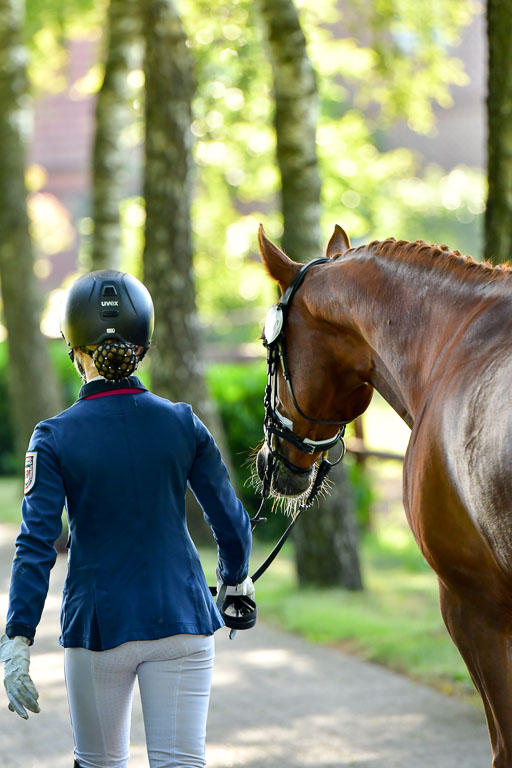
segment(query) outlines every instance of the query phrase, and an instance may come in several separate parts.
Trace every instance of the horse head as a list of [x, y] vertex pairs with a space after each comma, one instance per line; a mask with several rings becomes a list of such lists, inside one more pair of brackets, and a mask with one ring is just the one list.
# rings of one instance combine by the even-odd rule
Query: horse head
[[325, 309], [333, 290], [327, 288], [335, 275], [330, 268], [350, 247], [349, 238], [340, 226], [336, 226], [326, 251], [326, 263], [313, 265], [298, 289], [294, 283], [304, 265], [294, 262], [266, 237], [261, 226], [259, 232], [259, 244], [262, 258], [269, 275], [279, 284], [282, 294], [281, 303], [278, 307], [278, 316], [287, 291], [292, 286], [289, 304], [285, 307], [275, 360], [275, 378], [270, 395], [273, 400], [272, 412], [278, 424], [257, 455], [256, 466], [260, 479], [264, 480], [272, 455], [271, 492], [274, 496], [299, 497], [307, 493], [314, 480], [319, 460], [342, 433], [343, 426], [367, 409], [374, 390], [368, 382], [371, 365], [370, 349], [349, 324], [343, 325], [343, 312], [333, 323]]

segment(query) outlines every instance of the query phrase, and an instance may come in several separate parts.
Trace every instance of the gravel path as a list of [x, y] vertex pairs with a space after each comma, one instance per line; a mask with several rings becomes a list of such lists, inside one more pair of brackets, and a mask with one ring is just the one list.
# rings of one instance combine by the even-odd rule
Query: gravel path
[[[464, 704], [382, 668], [331, 649], [313, 646], [294, 636], [275, 630], [260, 621], [254, 630], [239, 635], [230, 642], [224, 629], [217, 633], [217, 656], [209, 718], [207, 755], [209, 768], [339, 768], [349, 766], [374, 768], [490, 768], [491, 756], [484, 716], [479, 708]], [[4, 694], [0, 687], [0, 768], [73, 768], [72, 742], [62, 665], [63, 653], [57, 641], [61, 590], [66, 571], [66, 558], [60, 555], [52, 575], [50, 591], [32, 655], [31, 673], [39, 689], [42, 712], [25, 721], [8, 711]], [[15, 527], [0, 524], [0, 625], [4, 628]], [[148, 768], [138, 693], [134, 701], [130, 768]]]

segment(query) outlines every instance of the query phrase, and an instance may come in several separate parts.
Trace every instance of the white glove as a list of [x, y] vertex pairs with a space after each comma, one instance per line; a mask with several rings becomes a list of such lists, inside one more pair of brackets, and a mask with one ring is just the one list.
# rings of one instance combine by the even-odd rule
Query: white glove
[[30, 655], [29, 647], [30, 640], [20, 635], [10, 639], [4, 634], [0, 640], [0, 661], [5, 661], [4, 684], [9, 702], [9, 709], [24, 719], [28, 719], [27, 709], [34, 713], [40, 713], [40, 708], [38, 702], [39, 693], [29, 675]]
[[248, 575], [243, 582], [233, 586], [224, 585], [218, 569], [217, 570], [217, 594], [219, 594], [221, 587], [225, 586], [226, 589], [225, 594], [226, 597], [231, 596], [246, 596], [253, 600], [255, 599], [255, 589], [252, 580]]

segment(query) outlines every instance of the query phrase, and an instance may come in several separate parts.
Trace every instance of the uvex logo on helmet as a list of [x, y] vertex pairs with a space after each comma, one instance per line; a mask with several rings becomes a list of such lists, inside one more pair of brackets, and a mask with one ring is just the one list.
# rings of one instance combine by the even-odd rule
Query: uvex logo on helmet
[[119, 306], [119, 302], [117, 301], [101, 301], [101, 306], [105, 307], [106, 306]]

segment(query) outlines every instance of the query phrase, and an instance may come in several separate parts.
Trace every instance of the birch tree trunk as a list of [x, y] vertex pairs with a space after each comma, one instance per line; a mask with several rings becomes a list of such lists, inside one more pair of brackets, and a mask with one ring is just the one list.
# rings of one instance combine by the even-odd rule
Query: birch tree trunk
[[[258, 0], [267, 38], [274, 78], [275, 120], [277, 143], [277, 157], [282, 179], [282, 207], [284, 223], [283, 249], [293, 260], [308, 261], [321, 255], [320, 200], [321, 186], [316, 151], [316, 129], [318, 102], [315, 75], [308, 58], [305, 39], [293, 0]], [[358, 538], [354, 503], [346, 472], [342, 464], [332, 470], [329, 478], [335, 482], [331, 493], [320, 502], [320, 507], [305, 511], [294, 530], [298, 576], [300, 584], [341, 585], [349, 589], [362, 589], [362, 582], [357, 545]]]
[[512, 258], [512, 14], [509, 0], [488, 0], [487, 9], [487, 31], [489, 56], [487, 109], [488, 115], [488, 178], [489, 188], [485, 221], [485, 259], [494, 264], [504, 262]]
[[268, 43], [274, 79], [275, 123], [277, 146], [277, 158], [282, 180], [281, 194], [284, 223], [282, 246], [286, 253], [297, 260], [304, 261], [321, 255], [320, 202], [321, 187], [316, 150], [316, 130], [318, 111], [316, 79], [306, 51], [306, 42], [293, 0], [258, 0]]
[[23, 455], [34, 427], [38, 421], [56, 414], [61, 409], [61, 398], [51, 366], [47, 342], [40, 330], [40, 314], [42, 304], [33, 267], [34, 263], [26, 204], [24, 134], [30, 121], [30, 106], [27, 94], [26, 55], [22, 40], [23, 4], [20, 0], [0, 0], [0, 270], [1, 290], [3, 305], [3, 318], [8, 334], [9, 369], [12, 416], [18, 454]]
[[[224, 448], [219, 417], [207, 392], [195, 296], [190, 210], [192, 190], [191, 125], [191, 103], [193, 87], [189, 53], [181, 23], [174, 0], [144, 0], [146, 110], [145, 178], [144, 193], [146, 204], [146, 238], [144, 254], [144, 280], [154, 299], [155, 311], [155, 334], [150, 353], [150, 365], [153, 390], [170, 400], [188, 402], [214, 435], [225, 462], [229, 465], [227, 452]], [[196, 526], [197, 515], [194, 516], [195, 539], [201, 535]]]
[[119, 268], [121, 260], [120, 225], [120, 214], [119, 207], [124, 195], [127, 178], [127, 152], [121, 141], [122, 131], [129, 125], [132, 118], [129, 102], [128, 76], [131, 69], [134, 45], [140, 40], [141, 26], [138, 0], [110, 0], [107, 19], [107, 33], [105, 43], [105, 72], [102, 86], [97, 96], [95, 137], [93, 153], [93, 170], [92, 211], [94, 226], [91, 261], [91, 269]]

